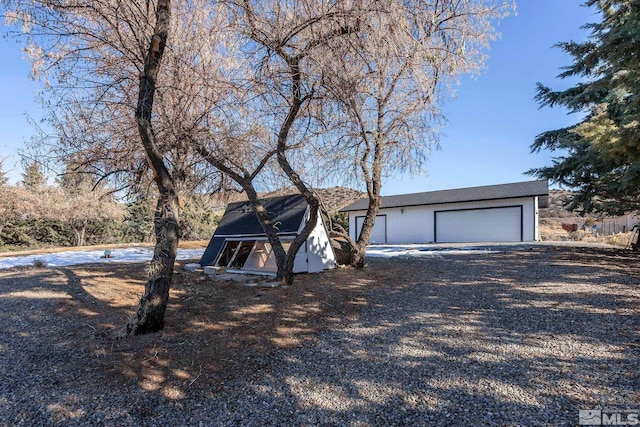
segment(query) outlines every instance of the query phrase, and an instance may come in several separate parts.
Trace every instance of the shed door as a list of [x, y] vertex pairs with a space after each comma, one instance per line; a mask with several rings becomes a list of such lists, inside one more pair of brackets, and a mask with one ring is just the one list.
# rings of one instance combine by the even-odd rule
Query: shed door
[[[386, 244], [387, 240], [386, 219], [386, 215], [377, 215], [375, 221], [374, 226], [371, 233], [369, 244]], [[361, 216], [356, 218], [356, 239], [359, 238], [363, 223], [365, 217]]]
[[477, 242], [514, 242], [523, 240], [522, 217], [522, 206], [513, 206], [509, 207], [491, 208], [445, 211], [435, 211], [435, 240], [439, 243], [450, 242], [454, 243]]

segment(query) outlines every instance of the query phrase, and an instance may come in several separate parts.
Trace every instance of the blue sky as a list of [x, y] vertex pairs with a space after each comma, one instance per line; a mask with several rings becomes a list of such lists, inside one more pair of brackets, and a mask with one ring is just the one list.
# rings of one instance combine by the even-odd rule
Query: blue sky
[[551, 164], [552, 153], [529, 154], [534, 137], [544, 131], [559, 128], [576, 122], [580, 117], [570, 116], [562, 108], [540, 109], [534, 100], [536, 83], [540, 82], [557, 89], [566, 87], [572, 82], [556, 79], [561, 67], [570, 64], [571, 58], [553, 45], [558, 42], [571, 40], [584, 41], [588, 34], [579, 28], [586, 23], [599, 21], [591, 8], [582, 7], [582, 0], [517, 0], [517, 14], [502, 20], [498, 27], [503, 37], [492, 44], [486, 70], [477, 78], [462, 77], [455, 99], [447, 103], [443, 109], [448, 122], [441, 135], [441, 150], [432, 152], [426, 167], [426, 174], [415, 176], [400, 176], [388, 179], [383, 188], [385, 195], [523, 181], [534, 179], [522, 173], [532, 168]]
[[2, 26], [0, 44], [0, 55], [2, 59], [0, 67], [0, 159], [4, 159], [4, 168], [13, 182], [20, 179], [21, 168], [17, 151], [24, 146], [24, 142], [30, 139], [34, 132], [34, 128], [27, 122], [27, 115], [37, 119], [41, 118], [41, 111], [39, 106], [33, 102], [38, 85], [28, 78], [30, 66], [23, 58], [20, 46], [14, 41], [5, 38], [6, 29]]
[[[503, 20], [498, 27], [503, 36], [491, 46], [486, 70], [476, 78], [463, 77], [455, 98], [442, 107], [448, 122], [441, 134], [441, 149], [432, 153], [425, 167], [426, 173], [416, 176], [403, 175], [388, 178], [382, 187], [384, 195], [523, 181], [533, 179], [523, 174], [527, 169], [551, 164], [552, 153], [530, 154], [530, 145], [536, 135], [546, 130], [555, 129], [575, 122], [578, 118], [561, 109], [539, 109], [533, 98], [535, 94], [535, 85], [538, 81], [556, 88], [566, 88], [571, 82], [556, 80], [560, 67], [570, 63], [571, 58], [552, 45], [558, 42], [571, 40], [584, 41], [587, 34], [579, 28], [586, 23], [598, 20], [591, 9], [581, 6], [583, 0], [522, 0], [517, 3], [517, 14]], [[21, 171], [18, 152], [35, 132], [26, 118], [41, 119], [41, 109], [33, 101], [38, 86], [28, 78], [29, 69], [18, 44], [3, 37], [0, 41], [0, 54], [3, 59], [0, 66], [0, 159], [5, 159], [5, 169], [14, 183], [19, 180]], [[5, 35], [4, 26], [0, 34]]]

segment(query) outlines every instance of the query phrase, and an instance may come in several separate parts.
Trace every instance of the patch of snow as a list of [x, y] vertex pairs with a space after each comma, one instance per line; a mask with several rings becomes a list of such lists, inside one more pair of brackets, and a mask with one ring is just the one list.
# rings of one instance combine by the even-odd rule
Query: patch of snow
[[[41, 261], [47, 266], [56, 267], [86, 264], [121, 263], [130, 263], [150, 261], [153, 254], [153, 249], [144, 247], [130, 247], [132, 248], [110, 249], [111, 253], [110, 258], [104, 258], [105, 250], [69, 251], [35, 255], [8, 257], [0, 258], [0, 269], [4, 269], [21, 266], [28, 266], [33, 265], [35, 261]], [[178, 249], [177, 260], [193, 259], [200, 258], [204, 252], [204, 249]]]
[[366, 256], [371, 257], [396, 257], [400, 256], [421, 257], [436, 257], [440, 258], [444, 255], [458, 255], [481, 254], [490, 254], [504, 252], [499, 250], [470, 246], [446, 247], [435, 245], [425, 245], [409, 244], [407, 245], [379, 245], [369, 246], [366, 252]]
[[[110, 258], [104, 258], [104, 250], [66, 251], [54, 253], [0, 258], [0, 269], [33, 265], [35, 261], [42, 261], [46, 266], [57, 267], [86, 264], [125, 263], [145, 262], [151, 260], [153, 252], [153, 248], [143, 247], [130, 247], [132, 248], [111, 249]], [[421, 257], [440, 257], [447, 255], [489, 254], [503, 251], [483, 247], [461, 246], [415, 245], [374, 245], [367, 248], [366, 257], [396, 257], [400, 256]], [[177, 260], [199, 259], [204, 252], [204, 249], [179, 249]]]

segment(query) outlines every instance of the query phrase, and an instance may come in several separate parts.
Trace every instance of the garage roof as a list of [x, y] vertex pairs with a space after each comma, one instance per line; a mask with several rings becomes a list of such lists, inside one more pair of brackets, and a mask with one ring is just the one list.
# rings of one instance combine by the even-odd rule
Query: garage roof
[[[536, 196], [540, 197], [539, 204], [540, 209], [548, 207], [548, 184], [546, 180], [533, 181], [456, 189], [388, 196], [382, 197], [381, 208], [401, 207], [477, 201], [505, 199]], [[368, 198], [363, 198], [342, 209], [343, 212], [363, 210], [368, 209]]]

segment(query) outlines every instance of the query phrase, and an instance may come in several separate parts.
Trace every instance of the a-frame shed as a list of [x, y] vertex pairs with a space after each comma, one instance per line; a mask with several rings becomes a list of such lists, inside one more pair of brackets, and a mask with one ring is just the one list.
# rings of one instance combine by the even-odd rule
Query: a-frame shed
[[[249, 202], [230, 203], [200, 261], [201, 266], [216, 266], [224, 268], [228, 271], [238, 271], [269, 274], [273, 274], [277, 272], [275, 256], [262, 227]], [[286, 251], [295, 237], [301, 232], [309, 218], [309, 207], [302, 194], [269, 198], [261, 200], [272, 222]], [[311, 273], [337, 267], [335, 255], [325, 225], [319, 214], [317, 224], [297, 254], [294, 265], [294, 273], [307, 272]]]

